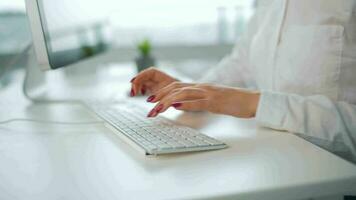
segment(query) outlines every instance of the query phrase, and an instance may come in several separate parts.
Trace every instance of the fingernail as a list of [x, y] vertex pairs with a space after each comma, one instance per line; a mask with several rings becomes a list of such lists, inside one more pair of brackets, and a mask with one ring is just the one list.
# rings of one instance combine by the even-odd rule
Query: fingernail
[[161, 104], [155, 109], [157, 113], [161, 113], [160, 112], [163, 108], [163, 104]]
[[175, 108], [179, 108], [178, 107], [182, 106], [182, 103], [176, 102], [178, 103], [174, 103], [171, 105]]
[[136, 78], [137, 77], [135, 77], [131, 79], [130, 82], [132, 83]]
[[156, 111], [153, 109], [152, 109], [147, 116], [148, 117], [153, 117]]
[[148, 102], [152, 102], [154, 100], [155, 96], [156, 95], [152, 95], [148, 97], [146, 101]]
[[146, 91], [143, 87], [141, 90], [141, 94], [144, 95], [145, 95]]
[[130, 94], [131, 97], [135, 96], [134, 90], [132, 88]]

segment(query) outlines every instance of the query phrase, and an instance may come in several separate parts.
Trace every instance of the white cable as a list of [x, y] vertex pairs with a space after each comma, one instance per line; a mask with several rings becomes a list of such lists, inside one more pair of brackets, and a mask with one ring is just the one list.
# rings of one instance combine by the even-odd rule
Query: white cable
[[6, 124], [14, 122], [22, 121], [27, 122], [41, 123], [50, 124], [54, 124], [71, 125], [77, 125], [94, 124], [102, 124], [106, 122], [104, 121], [96, 121], [78, 122], [69, 122], [57, 121], [45, 120], [35, 119], [19, 118], [15, 118], [13, 119], [6, 120], [4, 121], [0, 121], [0, 124]]

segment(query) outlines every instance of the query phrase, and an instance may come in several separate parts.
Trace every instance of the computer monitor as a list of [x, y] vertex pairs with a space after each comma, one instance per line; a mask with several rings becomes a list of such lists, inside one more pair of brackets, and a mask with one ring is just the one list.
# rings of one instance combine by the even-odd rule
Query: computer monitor
[[26, 7], [32, 33], [33, 42], [33, 46], [36, 53], [37, 61], [42, 70], [56, 69], [61, 67], [68, 66], [77, 62], [94, 56], [107, 50], [109, 46], [109, 41], [110, 35], [107, 17], [104, 12], [99, 10], [93, 3], [100, 1], [74, 0], [62, 0], [58, 1], [44, 0], [26, 0]]

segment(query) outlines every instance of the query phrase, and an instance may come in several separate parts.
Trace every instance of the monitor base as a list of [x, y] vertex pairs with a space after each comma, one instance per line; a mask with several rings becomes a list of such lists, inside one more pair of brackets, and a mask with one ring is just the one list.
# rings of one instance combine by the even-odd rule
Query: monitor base
[[123, 73], [118, 76], [114, 76], [110, 74], [109, 65], [103, 65], [103, 61], [102, 58], [85, 62], [54, 70], [42, 71], [39, 67], [35, 55], [34, 48], [29, 48], [27, 53], [29, 53], [25, 76], [22, 89], [24, 96], [29, 100], [35, 103], [76, 103], [90, 100], [111, 102], [123, 99], [128, 96], [129, 87], [130, 87], [129, 81], [122, 82], [122, 78], [129, 78], [134, 72], [130, 66], [125, 67], [121, 66], [111, 66], [116, 69], [121, 67]]
[[25, 70], [25, 75], [22, 87], [23, 95], [24, 93], [25, 98], [35, 103], [78, 103], [78, 100], [74, 100], [56, 99], [51, 98], [48, 92], [47, 84], [46, 79], [46, 71], [41, 71], [37, 63], [34, 50], [32, 46], [32, 45], [27, 49], [28, 57], [28, 61]]

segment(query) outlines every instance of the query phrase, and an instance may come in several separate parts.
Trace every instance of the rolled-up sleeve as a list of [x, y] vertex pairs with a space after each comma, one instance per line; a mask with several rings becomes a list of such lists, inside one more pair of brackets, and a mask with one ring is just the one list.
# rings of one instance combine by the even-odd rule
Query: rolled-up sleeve
[[319, 95], [306, 97], [292, 94], [288, 94], [265, 91], [262, 92], [256, 115], [256, 119], [259, 125], [279, 130], [283, 130], [297, 134], [307, 140], [347, 159], [356, 163], [356, 106], [345, 102], [335, 102], [324, 96]]

